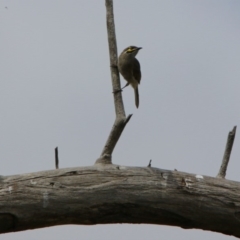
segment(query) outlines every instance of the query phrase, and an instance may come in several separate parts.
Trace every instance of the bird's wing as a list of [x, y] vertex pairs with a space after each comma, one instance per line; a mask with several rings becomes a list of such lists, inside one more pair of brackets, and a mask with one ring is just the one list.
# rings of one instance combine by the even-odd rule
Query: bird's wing
[[133, 59], [135, 60], [132, 62], [132, 72], [135, 79], [137, 80], [138, 84], [140, 84], [141, 76], [140, 64], [138, 60], [137, 59]]

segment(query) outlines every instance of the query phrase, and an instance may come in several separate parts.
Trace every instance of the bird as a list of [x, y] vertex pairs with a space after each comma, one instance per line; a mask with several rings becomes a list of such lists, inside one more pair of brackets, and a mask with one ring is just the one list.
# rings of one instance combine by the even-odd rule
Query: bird
[[123, 77], [127, 82], [125, 86], [122, 89], [130, 85], [134, 88], [135, 100], [135, 104], [138, 109], [139, 105], [139, 96], [138, 85], [140, 84], [141, 78], [141, 69], [139, 61], [135, 58], [137, 54], [142, 47], [130, 46], [123, 50], [118, 59], [118, 69], [121, 74]]

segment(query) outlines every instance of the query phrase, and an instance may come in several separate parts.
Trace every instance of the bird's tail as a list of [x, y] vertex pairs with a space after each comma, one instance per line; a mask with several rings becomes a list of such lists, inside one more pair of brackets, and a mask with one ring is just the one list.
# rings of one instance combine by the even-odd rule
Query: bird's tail
[[135, 100], [135, 104], [138, 109], [139, 105], [139, 98], [138, 85], [135, 89], [134, 87]]

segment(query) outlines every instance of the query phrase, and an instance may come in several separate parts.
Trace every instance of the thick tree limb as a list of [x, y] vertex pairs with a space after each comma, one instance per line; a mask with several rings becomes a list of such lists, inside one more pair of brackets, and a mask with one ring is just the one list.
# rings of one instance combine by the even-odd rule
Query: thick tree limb
[[221, 166], [218, 173], [217, 178], [225, 178], [228, 165], [232, 149], [235, 137], [236, 131], [237, 126], [234, 126], [233, 130], [229, 132], [227, 141], [223, 158]]
[[174, 171], [169, 171], [155, 168], [143, 167], [127, 167], [112, 165], [95, 165], [91, 167], [64, 169], [12, 176], [0, 177], [0, 233], [12, 232], [65, 224], [85, 224], [89, 225], [115, 223], [144, 223], [177, 226], [184, 228], [195, 228], [213, 231], [233, 236], [240, 237], [240, 183], [232, 181]]

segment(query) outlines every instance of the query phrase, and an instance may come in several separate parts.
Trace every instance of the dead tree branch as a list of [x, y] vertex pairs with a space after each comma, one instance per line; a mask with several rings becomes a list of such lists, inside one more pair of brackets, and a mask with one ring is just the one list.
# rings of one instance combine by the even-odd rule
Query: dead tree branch
[[[99, 159], [97, 159], [94, 166], [77, 168], [62, 169], [11, 176], [0, 176], [0, 233], [14, 232], [45, 227], [68, 224], [78, 224], [87, 225], [121, 223], [139, 223], [175, 226], [190, 229], [194, 228], [213, 231], [240, 238], [240, 183], [224, 179], [236, 131], [236, 127], [230, 132], [227, 143], [222, 165], [217, 178], [174, 171], [163, 170], [151, 167], [151, 159], [147, 167], [129, 167], [112, 165], [112, 153], [120, 136], [131, 116], [126, 117], [121, 92], [119, 74], [117, 67], [117, 49], [112, 0], [105, 0], [107, 15], [107, 25], [112, 84], [116, 117], [114, 124]], [[56, 147], [55, 152], [56, 168], [58, 168], [58, 152]]]
[[106, 10], [107, 31], [108, 35], [109, 52], [110, 60], [111, 71], [112, 85], [114, 100], [116, 118], [106, 143], [104, 147], [100, 157], [95, 164], [112, 164], [112, 153], [127, 123], [130, 119], [132, 115], [130, 115], [126, 118], [122, 97], [121, 91], [121, 87], [119, 73], [117, 66], [118, 59], [117, 48], [114, 19], [113, 6], [113, 0], [105, 0]]
[[234, 126], [233, 130], [229, 132], [227, 141], [223, 158], [221, 166], [218, 173], [217, 178], [225, 178], [228, 165], [232, 149], [235, 137], [236, 131], [237, 126]]
[[56, 147], [55, 150], [55, 168], [58, 169], [59, 168], [59, 164], [58, 151], [58, 147]]
[[12, 176], [0, 176], [0, 233], [13, 232], [45, 227], [67, 224], [78, 224], [87, 225], [121, 223], [141, 223], [177, 226], [190, 229], [194, 228], [213, 231], [240, 238], [240, 183], [223, 179], [185, 173], [177, 171], [171, 171], [146, 167], [127, 167], [111, 165], [95, 165], [90, 167], [63, 169]]

